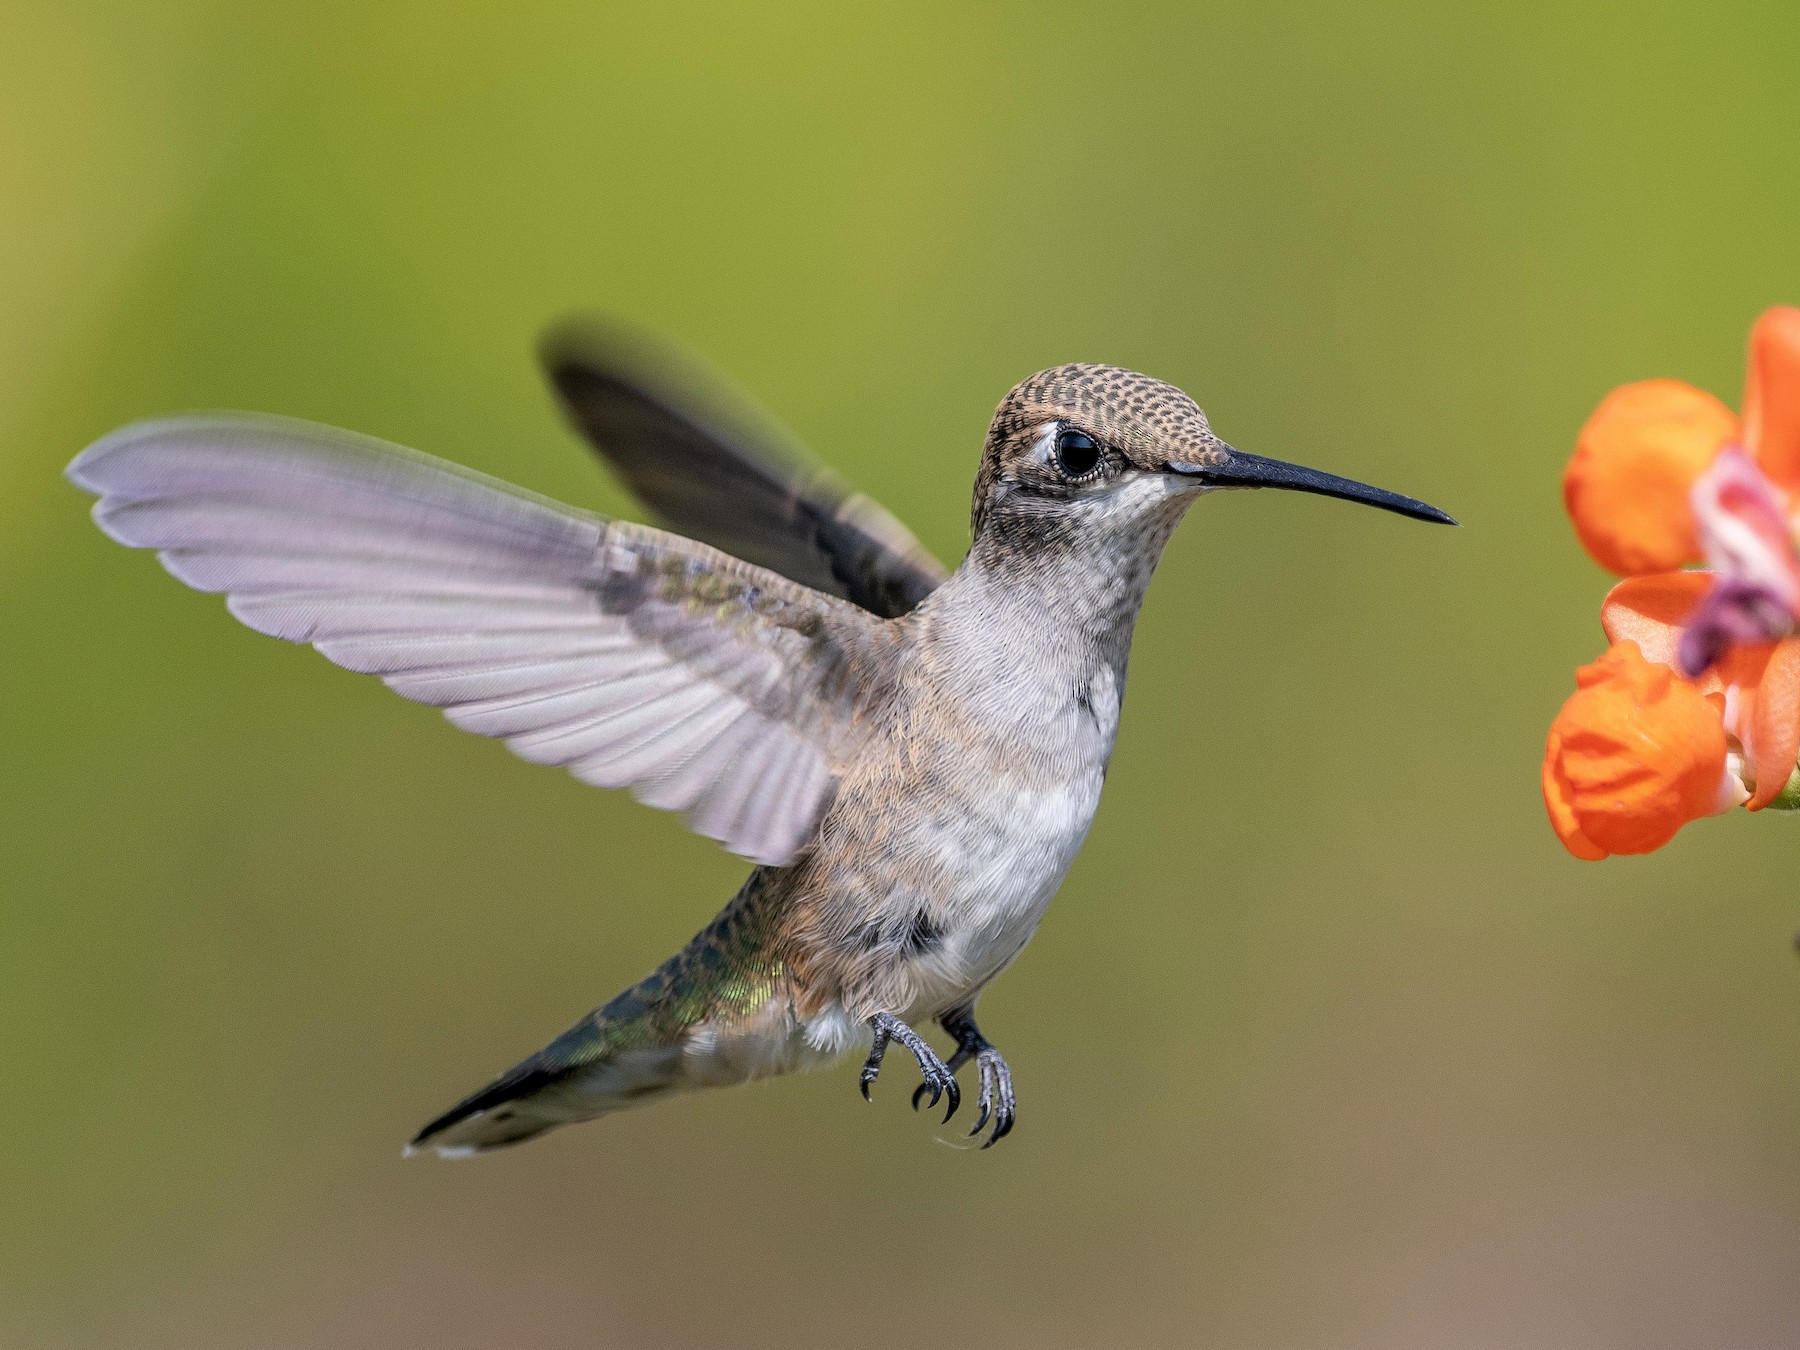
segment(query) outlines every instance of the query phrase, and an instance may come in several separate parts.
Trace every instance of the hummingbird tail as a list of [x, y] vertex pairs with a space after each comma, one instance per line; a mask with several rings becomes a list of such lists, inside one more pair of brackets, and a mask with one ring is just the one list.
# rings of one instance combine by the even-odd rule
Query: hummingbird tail
[[659, 1099], [686, 1088], [730, 1083], [784, 1069], [790, 1037], [785, 1001], [775, 997], [784, 980], [781, 961], [770, 952], [770, 910], [763, 897], [769, 869], [758, 869], [728, 907], [681, 951], [651, 975], [584, 1018], [547, 1045], [422, 1128], [406, 1150], [431, 1149], [446, 1157], [470, 1156], [529, 1139], [549, 1129]]
[[407, 1154], [426, 1148], [448, 1158], [471, 1156], [530, 1139], [558, 1125], [590, 1119], [617, 1109], [651, 1101], [685, 1087], [681, 1033], [661, 1044], [631, 1032], [649, 1030], [609, 1021], [607, 1012], [634, 994], [635, 990], [585, 1018], [544, 1047], [425, 1126], [407, 1147]]

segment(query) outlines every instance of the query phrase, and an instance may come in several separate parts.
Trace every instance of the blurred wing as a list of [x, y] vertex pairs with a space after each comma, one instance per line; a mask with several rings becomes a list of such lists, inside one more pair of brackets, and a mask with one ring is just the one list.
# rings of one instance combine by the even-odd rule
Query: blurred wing
[[341, 667], [377, 675], [404, 697], [444, 708], [451, 721], [601, 787], [629, 786], [648, 805], [683, 811], [695, 829], [759, 863], [782, 864], [808, 843], [852, 746], [859, 701], [880, 685], [867, 663], [882, 624], [857, 609], [707, 547], [663, 532], [578, 511], [425, 455], [344, 431], [273, 417], [221, 413], [136, 423], [104, 437], [75, 460], [68, 477], [101, 498], [93, 511], [101, 529], [127, 546], [153, 548], [172, 575], [202, 591], [227, 593], [230, 612], [260, 632], [311, 644]]
[[644, 344], [590, 320], [554, 331], [543, 343], [542, 360], [570, 419], [635, 494], [671, 527], [817, 590], [842, 597], [884, 618], [906, 614], [945, 579], [947, 572], [898, 519], [798, 449], [786, 435], [749, 416], [724, 412], [723, 381], [696, 373], [683, 374], [675, 357], [649, 354]]

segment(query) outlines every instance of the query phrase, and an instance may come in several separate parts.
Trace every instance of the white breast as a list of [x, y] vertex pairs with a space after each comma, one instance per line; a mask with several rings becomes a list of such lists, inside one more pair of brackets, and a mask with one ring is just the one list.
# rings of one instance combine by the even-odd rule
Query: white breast
[[1117, 723], [1119, 701], [1115, 677], [1107, 669], [1088, 688], [1093, 715], [1071, 713], [1072, 695], [1067, 688], [1041, 702], [1043, 725], [1030, 725], [1030, 717], [1013, 721], [976, 752], [986, 771], [971, 775], [971, 789], [919, 823], [910, 845], [930, 857], [929, 871], [941, 881], [933, 908], [944, 918], [944, 941], [918, 962], [918, 1003], [930, 1007], [965, 1000], [1009, 964], [1030, 939], [1085, 839], [1097, 808]]

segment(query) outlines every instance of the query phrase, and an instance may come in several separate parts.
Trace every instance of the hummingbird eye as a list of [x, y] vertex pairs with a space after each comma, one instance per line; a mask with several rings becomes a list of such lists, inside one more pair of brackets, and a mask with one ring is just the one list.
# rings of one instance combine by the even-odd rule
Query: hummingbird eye
[[1072, 428], [1061, 428], [1057, 434], [1055, 444], [1055, 458], [1058, 469], [1068, 478], [1079, 479], [1089, 476], [1099, 465], [1102, 452], [1094, 439], [1085, 433]]

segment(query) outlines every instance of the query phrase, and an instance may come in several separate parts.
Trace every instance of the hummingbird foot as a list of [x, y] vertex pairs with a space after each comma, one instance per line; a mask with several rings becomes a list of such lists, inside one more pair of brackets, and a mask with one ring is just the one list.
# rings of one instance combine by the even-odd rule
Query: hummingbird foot
[[960, 1103], [960, 1089], [953, 1069], [942, 1060], [923, 1037], [894, 1015], [884, 1012], [867, 1019], [874, 1032], [873, 1046], [860, 1074], [859, 1087], [865, 1099], [872, 1101], [871, 1087], [878, 1076], [890, 1041], [897, 1041], [913, 1054], [918, 1063], [924, 1080], [914, 1095], [915, 1108], [922, 1093], [930, 1091], [929, 1105], [934, 1106], [942, 1097], [948, 1099], [945, 1122], [954, 1115]]
[[976, 1061], [979, 1075], [978, 1118], [970, 1133], [971, 1137], [980, 1133], [992, 1114], [993, 1127], [990, 1136], [982, 1145], [984, 1149], [992, 1146], [1012, 1131], [1016, 1118], [1016, 1101], [1009, 1067], [1001, 1055], [990, 1044], [976, 1053]]
[[[977, 1066], [979, 1087], [977, 1120], [969, 1132], [971, 1137], [979, 1134], [992, 1120], [993, 1131], [981, 1147], [988, 1148], [1011, 1132], [1016, 1120], [1016, 1100], [1009, 1066], [997, 1050], [982, 1035], [974, 1021], [972, 1007], [954, 1009], [939, 1019], [947, 1032], [956, 1037], [959, 1047], [945, 1066], [953, 1073], [973, 1059]], [[914, 1093], [912, 1101], [915, 1111], [927, 1087], [923, 1083]]]

